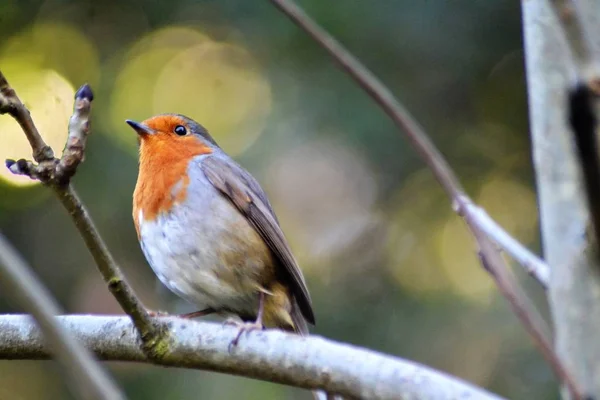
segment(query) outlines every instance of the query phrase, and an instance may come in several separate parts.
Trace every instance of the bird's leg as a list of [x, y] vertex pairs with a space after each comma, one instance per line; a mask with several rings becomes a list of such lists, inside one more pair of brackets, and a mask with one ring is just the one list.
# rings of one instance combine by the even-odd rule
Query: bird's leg
[[248, 332], [254, 330], [262, 330], [264, 327], [262, 322], [264, 311], [265, 293], [261, 291], [259, 294], [259, 303], [257, 315], [255, 322], [244, 322], [240, 323], [232, 320], [226, 323], [237, 325], [239, 328], [238, 334], [236, 336], [232, 341], [229, 346], [229, 350], [231, 350], [231, 346], [237, 346], [238, 343], [241, 336], [244, 332]]
[[188, 319], [190, 319], [205, 316], [216, 312], [214, 309], [209, 307], [204, 309], [193, 312], [178, 315], [179, 318]]
[[170, 316], [167, 312], [159, 311], [147, 310], [147, 314], [151, 317], [163, 317]]

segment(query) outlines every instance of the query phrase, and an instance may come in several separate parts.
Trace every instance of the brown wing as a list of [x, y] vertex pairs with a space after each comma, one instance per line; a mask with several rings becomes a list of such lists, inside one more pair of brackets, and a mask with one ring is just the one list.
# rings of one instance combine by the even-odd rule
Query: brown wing
[[248, 172], [231, 160], [226, 161], [215, 156], [203, 158], [200, 165], [209, 181], [220, 191], [246, 216], [280, 262], [289, 280], [292, 292], [304, 317], [309, 322], [314, 324], [315, 320], [310, 296], [302, 273], [289, 247], [275, 215], [271, 208], [264, 192], [258, 183]]

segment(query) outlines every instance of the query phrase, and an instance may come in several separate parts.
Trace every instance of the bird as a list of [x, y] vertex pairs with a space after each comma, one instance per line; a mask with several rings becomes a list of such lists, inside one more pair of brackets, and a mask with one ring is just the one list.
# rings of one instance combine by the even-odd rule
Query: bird
[[144, 256], [159, 280], [175, 294], [196, 306], [200, 310], [181, 316], [189, 318], [215, 313], [235, 318], [227, 320], [240, 328], [232, 343], [236, 346], [243, 332], [257, 329], [274, 328], [305, 335], [309, 333], [308, 324], [316, 325], [312, 302], [304, 276], [293, 254], [275, 213], [264, 191], [256, 179], [225, 152], [202, 125], [181, 114], [160, 114], [139, 122], [125, 120], [138, 134], [139, 170], [133, 197], [133, 221]]

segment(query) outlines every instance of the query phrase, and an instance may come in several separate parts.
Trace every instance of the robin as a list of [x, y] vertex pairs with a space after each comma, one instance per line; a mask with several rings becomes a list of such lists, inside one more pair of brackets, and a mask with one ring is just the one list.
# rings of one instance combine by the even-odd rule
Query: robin
[[235, 315], [241, 318], [240, 329], [232, 344], [236, 345], [243, 332], [251, 329], [278, 328], [304, 335], [308, 333], [307, 322], [314, 325], [315, 321], [310, 296], [302, 273], [292, 253], [273, 210], [263, 190], [251, 174], [239, 165], [221, 149], [205, 128], [191, 119], [179, 114], [162, 114], [141, 122], [125, 121], [139, 134], [139, 173], [133, 197], [133, 219], [142, 250], [149, 264], [162, 283], [179, 296], [202, 309], [184, 316], [189, 318], [214, 313]]

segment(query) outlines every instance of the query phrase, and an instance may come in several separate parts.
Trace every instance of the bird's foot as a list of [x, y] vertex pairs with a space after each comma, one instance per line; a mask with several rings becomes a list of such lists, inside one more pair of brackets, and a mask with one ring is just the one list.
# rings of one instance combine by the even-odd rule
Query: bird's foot
[[264, 328], [263, 324], [259, 321], [249, 322], [241, 322], [237, 320], [232, 318], [228, 318], [222, 325], [231, 325], [235, 326], [239, 328], [238, 332], [236, 336], [230, 343], [227, 350], [231, 351], [231, 348], [237, 346], [241, 337], [243, 333], [252, 331], [257, 330], [263, 330]]
[[162, 311], [147, 310], [147, 314], [151, 317], [165, 317], [171, 315], [166, 312]]

